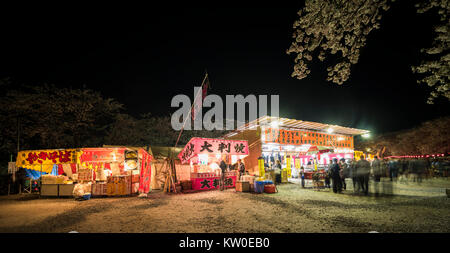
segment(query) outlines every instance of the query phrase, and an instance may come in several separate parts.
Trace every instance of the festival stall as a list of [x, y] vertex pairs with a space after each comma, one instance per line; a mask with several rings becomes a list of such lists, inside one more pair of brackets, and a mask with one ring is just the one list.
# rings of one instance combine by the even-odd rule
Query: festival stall
[[136, 193], [148, 193], [150, 190], [151, 168], [150, 164], [152, 157], [143, 149], [132, 149], [124, 147], [113, 147], [109, 148], [89, 148], [73, 149], [20, 151], [16, 161], [17, 166], [25, 169], [27, 176], [33, 179], [40, 179], [41, 185], [41, 195], [50, 196], [70, 196], [78, 190], [89, 193], [94, 196], [109, 196], [130, 195]]
[[249, 141], [250, 150], [250, 154], [245, 161], [246, 166], [249, 171], [259, 175], [274, 180], [275, 174], [275, 165], [278, 159], [281, 165], [281, 182], [293, 181], [297, 181], [300, 174], [302, 168], [304, 169], [306, 178], [311, 179], [313, 174], [318, 173], [324, 174], [329, 164], [329, 161], [335, 158], [345, 158], [346, 160], [354, 158], [354, 141], [353, 136], [366, 134], [370, 131], [339, 126], [307, 121], [276, 117], [264, 116], [240, 126], [237, 130], [227, 133], [223, 138], [232, 140], [237, 139]]
[[[219, 165], [223, 155], [226, 155], [227, 159], [227, 164], [235, 164], [238, 159], [244, 159], [249, 153], [248, 141], [238, 140], [230, 140], [216, 139], [193, 137], [187, 144], [178, 156], [183, 164], [190, 163], [190, 178], [192, 190], [202, 190], [219, 189], [220, 185], [219, 186], [221, 171]], [[228, 188], [235, 188], [237, 174], [235, 170], [230, 170], [225, 173], [225, 179], [224, 186]]]

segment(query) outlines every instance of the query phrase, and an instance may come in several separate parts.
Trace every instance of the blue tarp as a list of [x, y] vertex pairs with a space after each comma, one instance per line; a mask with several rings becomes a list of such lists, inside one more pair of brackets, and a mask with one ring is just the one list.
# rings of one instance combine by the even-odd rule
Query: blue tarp
[[[36, 171], [36, 170], [25, 169], [25, 170], [27, 177], [32, 178], [34, 180], [40, 179], [41, 175], [49, 174], [45, 172]], [[54, 175], [57, 176], [58, 174], [58, 166], [59, 165], [55, 164], [53, 166], [52, 173], [51, 171], [50, 175]]]

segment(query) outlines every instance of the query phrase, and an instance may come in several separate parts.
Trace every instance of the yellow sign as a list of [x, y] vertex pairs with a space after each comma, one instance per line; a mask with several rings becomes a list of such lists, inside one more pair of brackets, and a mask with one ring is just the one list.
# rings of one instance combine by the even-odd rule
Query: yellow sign
[[259, 174], [260, 177], [264, 177], [265, 175], [264, 160], [263, 158], [259, 158], [258, 160]]
[[291, 158], [290, 156], [286, 156], [286, 166], [287, 174], [287, 178], [291, 178]]
[[51, 173], [54, 164], [65, 164], [76, 163], [77, 159], [76, 149], [60, 149], [56, 150], [39, 150], [19, 151], [16, 161], [16, 166], [28, 169], [45, 172], [47, 173]]
[[294, 159], [295, 167], [296, 169], [300, 169], [301, 168], [300, 159], [296, 158]]

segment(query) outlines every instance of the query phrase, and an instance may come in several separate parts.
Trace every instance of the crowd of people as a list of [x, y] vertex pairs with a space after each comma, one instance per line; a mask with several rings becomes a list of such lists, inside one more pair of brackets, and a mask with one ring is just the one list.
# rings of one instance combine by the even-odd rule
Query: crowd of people
[[437, 177], [449, 177], [450, 161], [447, 159], [435, 159], [431, 160], [427, 158], [417, 159], [394, 159], [396, 158], [381, 159], [376, 156], [371, 162], [361, 156], [359, 160], [353, 160], [341, 158], [340, 160], [336, 159], [331, 160], [328, 166], [325, 170], [325, 176], [324, 181], [326, 188], [332, 188], [334, 193], [342, 193], [342, 191], [347, 189], [346, 179], [351, 179], [353, 184], [353, 189], [355, 193], [361, 193], [368, 196], [369, 190], [369, 181], [373, 179], [376, 195], [380, 192], [379, 187], [382, 178], [388, 178], [393, 182], [414, 182], [421, 183], [423, 179], [427, 179]]

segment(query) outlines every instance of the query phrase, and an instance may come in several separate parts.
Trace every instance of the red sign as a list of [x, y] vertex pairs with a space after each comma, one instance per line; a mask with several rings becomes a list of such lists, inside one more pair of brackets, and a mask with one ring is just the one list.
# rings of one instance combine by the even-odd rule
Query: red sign
[[[191, 178], [192, 184], [192, 189], [195, 190], [204, 190], [219, 189], [220, 187], [220, 176], [213, 176], [211, 177]], [[225, 179], [224, 184], [225, 188], [233, 188], [235, 187], [236, 179], [236, 175], [232, 176], [226, 176]]]
[[249, 150], [248, 145], [248, 141], [236, 140], [210, 139], [208, 138], [192, 138], [182, 151], [178, 156], [183, 164], [196, 155], [201, 154], [211, 154], [215, 155], [219, 154], [232, 155], [248, 155]]

